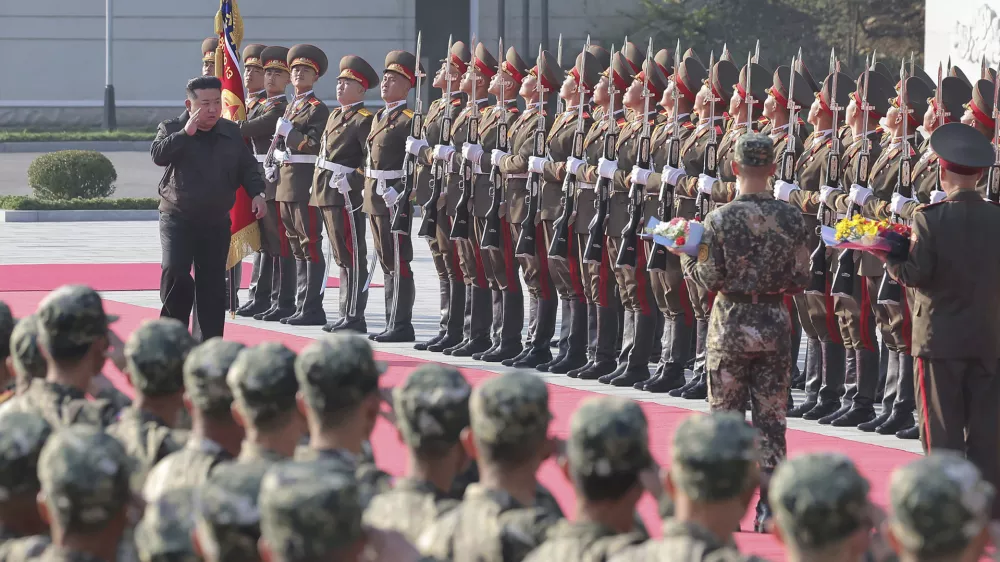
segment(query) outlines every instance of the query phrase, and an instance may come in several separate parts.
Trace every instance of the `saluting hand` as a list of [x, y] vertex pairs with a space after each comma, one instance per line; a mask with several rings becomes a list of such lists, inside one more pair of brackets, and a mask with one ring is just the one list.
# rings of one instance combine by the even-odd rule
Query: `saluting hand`
[[267, 213], [267, 207], [263, 195], [258, 195], [253, 198], [251, 204], [251, 208], [252, 212], [257, 219], [261, 219], [265, 217]]
[[187, 122], [184, 127], [184, 132], [188, 135], [194, 135], [198, 129], [199, 117], [201, 109], [200, 108], [191, 113]]

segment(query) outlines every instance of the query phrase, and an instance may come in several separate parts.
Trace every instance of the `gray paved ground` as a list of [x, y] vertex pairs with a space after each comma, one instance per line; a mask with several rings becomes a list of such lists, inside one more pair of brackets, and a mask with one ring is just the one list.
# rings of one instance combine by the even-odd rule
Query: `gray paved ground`
[[[156, 222], [124, 222], [120, 223], [0, 223], [0, 264], [29, 263], [71, 263], [160, 262], [160, 251]], [[420, 239], [415, 239], [413, 268], [417, 285], [415, 310], [413, 316], [418, 339], [427, 339], [437, 332], [439, 289], [427, 245]], [[579, 381], [560, 375], [540, 374], [548, 383], [701, 411], [707, 410], [707, 403], [645, 393], [631, 389], [614, 388], [592, 381]], [[834, 428], [800, 420], [789, 420], [789, 428], [914, 452], [920, 452], [919, 442], [898, 440], [894, 437], [863, 433], [853, 428]], [[504, 367], [414, 350], [411, 344], [376, 344], [377, 349], [417, 359], [448, 362], [460, 367], [468, 367], [500, 372]], [[105, 298], [158, 310], [160, 303], [157, 291], [108, 292]], [[385, 320], [384, 293], [381, 288], [372, 288], [367, 314], [369, 331], [381, 331]], [[294, 327], [237, 318], [234, 322], [268, 330], [315, 338], [323, 334], [317, 327]], [[332, 318], [338, 309], [337, 290], [331, 290], [325, 297], [326, 309]], [[804, 394], [795, 390], [796, 401], [800, 401]], [[380, 282], [382, 274], [376, 273], [375, 280]], [[805, 356], [804, 349], [800, 355], [800, 365]]]
[[[162, 175], [162, 169], [152, 163], [150, 156], [147, 152], [108, 152], [104, 154], [113, 162], [118, 175], [114, 198], [129, 197], [157, 197], [157, 185]], [[32, 191], [28, 186], [27, 175], [28, 166], [40, 153], [0, 153], [0, 195], [31, 195]]]

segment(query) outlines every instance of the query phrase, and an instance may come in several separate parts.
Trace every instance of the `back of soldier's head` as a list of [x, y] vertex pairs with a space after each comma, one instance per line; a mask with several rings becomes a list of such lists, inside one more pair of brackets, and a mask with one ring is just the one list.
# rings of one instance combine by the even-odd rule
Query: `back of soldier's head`
[[702, 503], [724, 502], [740, 497], [755, 488], [758, 482], [757, 463], [760, 455], [757, 442], [759, 433], [747, 423], [742, 415], [730, 412], [719, 412], [704, 415], [694, 414], [685, 419], [675, 432], [671, 454], [670, 477], [676, 489], [693, 502]]
[[196, 343], [184, 324], [175, 319], [163, 318], [148, 321], [139, 326], [127, 339], [123, 351], [131, 381], [136, 390], [144, 396], [153, 398], [180, 393], [184, 388], [183, 368], [185, 360]]
[[295, 371], [302, 397], [307, 407], [325, 429], [337, 427], [356, 414], [364, 403], [377, 403], [380, 374], [385, 368], [374, 360], [372, 349], [367, 339], [355, 334], [337, 333], [313, 342], [300, 351], [295, 361]]
[[227, 373], [240, 352], [246, 347], [242, 344], [225, 340], [217, 337], [208, 340], [193, 348], [185, 359], [183, 367], [183, 378], [185, 392], [193, 407], [207, 416], [224, 419], [231, 416], [231, 407], [233, 400], [233, 395], [227, 383]]
[[136, 526], [133, 535], [137, 553], [141, 562], [198, 562], [203, 559], [196, 554], [191, 538], [194, 527], [194, 489], [186, 487], [167, 491], [153, 502], [147, 505], [140, 521]]
[[763, 133], [750, 133], [742, 134], [736, 142], [734, 153], [734, 162], [739, 168], [739, 177], [759, 177], [771, 175], [770, 169], [774, 164], [774, 144], [770, 137]]
[[229, 462], [214, 469], [207, 481], [195, 494], [195, 517], [199, 550], [207, 562], [253, 562], [258, 559], [258, 541], [260, 537], [260, 513], [258, 507], [258, 498], [262, 480], [269, 466], [265, 463], [241, 463]]
[[281, 428], [290, 416], [296, 414], [296, 396], [299, 388], [294, 369], [296, 354], [278, 342], [267, 342], [241, 351], [230, 368], [227, 377], [227, 382], [233, 394], [236, 407], [245, 423], [263, 431]]
[[0, 506], [7, 504], [14, 506], [26, 504], [31, 508], [40, 489], [38, 477], [38, 464], [41, 451], [51, 434], [51, 426], [40, 416], [28, 412], [8, 411], [0, 416]]
[[640, 472], [653, 468], [653, 462], [648, 445], [648, 426], [646, 418], [639, 405], [631, 400], [609, 397], [596, 397], [585, 400], [574, 413], [570, 423], [570, 433], [566, 445], [566, 455], [570, 473], [578, 492], [588, 499], [594, 501], [618, 499], [628, 491], [638, 485]]
[[39, 347], [39, 324], [37, 316], [33, 314], [20, 319], [14, 327], [9, 339], [11, 359], [14, 367], [15, 376], [19, 392], [23, 392], [33, 379], [44, 379], [47, 371], [47, 363]]
[[445, 365], [433, 363], [416, 368], [407, 378], [403, 384], [393, 389], [393, 409], [401, 437], [408, 447], [419, 454], [439, 455], [458, 444], [462, 430], [469, 426], [469, 404], [472, 388], [457, 369]]
[[[105, 314], [102, 299], [95, 290], [82, 285], [67, 285], [54, 290], [45, 297], [39, 305], [36, 314], [39, 320], [40, 334], [40, 344], [47, 354], [56, 362], [79, 362], [91, 351], [93, 345], [103, 341], [106, 346], [109, 324], [118, 318]], [[103, 353], [104, 349], [98, 350]]]
[[552, 418], [548, 404], [548, 392], [545, 383], [537, 376], [523, 372], [512, 372], [487, 380], [474, 390], [470, 402], [470, 426], [473, 432], [481, 462], [506, 466], [515, 466], [536, 458], [542, 445], [548, 440], [548, 427]]

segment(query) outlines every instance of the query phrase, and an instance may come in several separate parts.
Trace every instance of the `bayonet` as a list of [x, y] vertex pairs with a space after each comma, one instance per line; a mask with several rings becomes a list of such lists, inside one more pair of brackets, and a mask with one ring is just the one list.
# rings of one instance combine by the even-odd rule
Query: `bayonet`
[[[558, 38], [557, 47], [557, 64], [560, 70], [562, 70], [563, 46], [563, 37], [561, 33]], [[564, 100], [560, 97], [557, 96], [556, 104], [556, 115], [561, 114], [564, 109]]]
[[874, 51], [873, 52], [871, 56], [870, 63], [866, 60], [866, 67], [870, 68], [870, 69], [874, 70], [875, 67], [877, 62], [877, 48], [872, 50]]
[[981, 60], [981, 79], [988, 79], [989, 75], [989, 72], [986, 60], [985, 53]]
[[951, 56], [949, 56], [947, 62], [947, 71], [948, 75], [951, 75], [952, 67], [952, 61]]
[[422, 79], [425, 75], [420, 71], [421, 65], [420, 66], [422, 43], [422, 32], [418, 31], [417, 43], [415, 57], [416, 55], [416, 67], [415, 71], [416, 79], [416, 86], [414, 111], [415, 115], [422, 114], [422, 108], [421, 91]]
[[[637, 267], [638, 251], [644, 251], [639, 235], [643, 226], [642, 222], [644, 211], [645, 191], [644, 186], [633, 181], [630, 186], [628, 207], [629, 215], [629, 220], [621, 233], [622, 241], [616, 259], [616, 266], [631, 269]], [[649, 88], [650, 80], [654, 66], [652, 49], [653, 45], [652, 38], [649, 38], [643, 72], [643, 88], [642, 93], [643, 99], [642, 128], [636, 147], [636, 166], [645, 169], [650, 168], [650, 103], [653, 95]]]
[[751, 88], [752, 83], [751, 81], [753, 61], [753, 57], [748, 52], [746, 82], [744, 86], [745, 93], [746, 113], [746, 123], [747, 133], [752, 132], [753, 106], [757, 103], [753, 96]]
[[756, 44], [752, 62], [757, 63], [759, 63], [760, 49], [760, 42], [759, 38], [756, 42]]
[[[709, 139], [704, 149], [703, 158], [703, 173], [711, 177], [717, 177], [717, 158], [718, 142], [715, 124], [715, 107], [719, 100], [716, 96], [714, 85], [717, 72], [715, 66], [714, 51], [710, 53], [709, 70], [709, 94], [708, 101], [710, 106], [708, 127], [709, 131]], [[705, 194], [699, 191], [695, 201], [695, 221], [701, 221], [707, 214], [707, 205]]]

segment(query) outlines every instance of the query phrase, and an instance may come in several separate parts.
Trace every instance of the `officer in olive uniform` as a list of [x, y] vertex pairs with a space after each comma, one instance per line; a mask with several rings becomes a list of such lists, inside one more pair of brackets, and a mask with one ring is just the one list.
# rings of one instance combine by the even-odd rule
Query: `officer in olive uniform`
[[655, 465], [649, 450], [648, 424], [642, 409], [635, 401], [614, 397], [596, 397], [584, 401], [574, 413], [570, 423], [570, 433], [566, 446], [565, 469], [574, 486], [580, 504], [591, 516], [571, 522], [562, 520], [548, 532], [546, 540], [526, 558], [526, 562], [567, 562], [583, 560], [605, 560], [627, 547], [644, 542], [648, 537], [644, 530], [633, 526], [634, 520], [629, 514], [645, 491], [640, 476], [645, 472], [651, 473]]
[[[547, 157], [529, 157], [529, 170], [542, 174], [543, 183], [539, 206], [546, 236], [537, 249], [547, 253], [560, 226], [568, 232], [565, 256], [548, 256], [549, 268], [562, 304], [562, 324], [560, 332], [558, 356], [551, 363], [539, 365], [537, 369], [559, 374], [564, 374], [582, 367], [587, 363], [588, 327], [588, 307], [585, 295], [581, 255], [573, 224], [559, 225], [564, 219], [565, 205], [573, 204], [573, 214], [567, 217], [569, 222], [576, 222], [576, 200], [581, 191], [576, 184], [567, 184], [565, 160], [573, 155], [574, 145], [580, 130], [585, 134], [593, 125], [588, 101], [600, 77], [599, 63], [591, 53], [582, 53], [567, 74], [558, 93], [565, 104], [564, 112], [556, 116], [547, 138], [548, 152]], [[566, 188], [573, 189], [572, 193], [566, 192]]]
[[405, 51], [392, 51], [386, 56], [381, 89], [381, 93], [385, 106], [377, 112], [366, 140], [368, 157], [365, 167], [365, 183], [364, 210], [369, 216], [375, 246], [385, 279], [385, 302], [386, 317], [385, 328], [380, 334], [371, 334], [370, 339], [381, 342], [407, 342], [415, 339], [412, 323], [412, 314], [415, 295], [413, 272], [410, 265], [413, 255], [411, 232], [403, 234], [390, 232], [394, 205], [412, 205], [411, 201], [398, 200], [401, 187], [406, 140], [409, 134], [413, 111], [406, 107], [406, 96], [416, 83], [417, 62], [414, 55]]
[[237, 462], [254, 463], [267, 465], [292, 457], [299, 440], [308, 433], [304, 420], [298, 411], [296, 398], [299, 387], [294, 370], [296, 354], [278, 342], [266, 342], [241, 351], [229, 369], [226, 380], [233, 397], [234, 414], [238, 416], [238, 421], [247, 431], [247, 437], [241, 445]]
[[[614, 371], [617, 366], [616, 345], [621, 342], [619, 333], [622, 302], [617, 294], [611, 257], [607, 251], [607, 235], [604, 225], [599, 225], [601, 253], [599, 261], [587, 262], [585, 257], [591, 224], [595, 219], [602, 194], [597, 193], [597, 184], [602, 183], [596, 172], [596, 166], [605, 151], [605, 144], [611, 141], [627, 123], [622, 99], [633, 77], [631, 68], [620, 53], [616, 52], [611, 58], [611, 65], [605, 69], [594, 93], [595, 102], [601, 110], [585, 140], [585, 158], [579, 161], [571, 157], [567, 159], [567, 173], [576, 173], [580, 188], [579, 211], [574, 228], [581, 254], [580, 261], [584, 264], [585, 294], [589, 304], [588, 317], [590, 340], [588, 349], [589, 363], [579, 370], [571, 371], [568, 376], [585, 380], [595, 380]], [[613, 106], [614, 114], [609, 114]]]
[[430, 205], [434, 191], [438, 189], [438, 197], [433, 203], [437, 212], [437, 228], [426, 236], [439, 280], [441, 295], [440, 305], [441, 315], [438, 334], [430, 340], [416, 344], [415, 349], [439, 352], [459, 344], [463, 338], [463, 324], [465, 317], [465, 286], [463, 273], [459, 266], [456, 251], [456, 243], [449, 238], [452, 222], [446, 215], [446, 196], [442, 196], [447, 178], [447, 172], [433, 157], [433, 147], [442, 143], [445, 122], [453, 123], [465, 106], [466, 96], [459, 86], [471, 60], [471, 53], [464, 42], [458, 41], [452, 45], [451, 51], [434, 77], [432, 87], [442, 90], [442, 97], [431, 102], [424, 120], [422, 139], [407, 139], [407, 151], [417, 155], [415, 204], [422, 207]]
[[30, 559], [24, 555], [32, 552], [36, 555], [50, 543], [47, 534], [48, 527], [35, 507], [40, 487], [37, 474], [39, 456], [52, 431], [50, 425], [36, 413], [12, 412], [0, 416], [0, 446], [4, 452], [0, 457], [0, 489], [3, 493], [0, 503], [0, 560]]
[[362, 211], [364, 191], [364, 167], [367, 139], [374, 117], [373, 113], [364, 107], [365, 92], [378, 84], [378, 73], [363, 59], [352, 54], [341, 59], [338, 80], [338, 102], [342, 105], [331, 112], [322, 135], [320, 155], [317, 159], [310, 204], [320, 209], [333, 249], [334, 258], [340, 269], [340, 301], [339, 320], [324, 325], [323, 330], [328, 332], [345, 329], [367, 334], [365, 315], [368, 293], [365, 287], [368, 273], [368, 256], [366, 238], [365, 217]]
[[419, 367], [411, 373], [403, 384], [393, 389], [392, 403], [396, 426], [403, 441], [409, 450], [410, 462], [422, 471], [396, 481], [393, 489], [375, 497], [365, 511], [364, 517], [366, 522], [379, 528], [399, 531], [411, 541], [416, 542], [423, 530], [460, 502], [448, 497], [450, 486], [459, 469], [456, 461], [466, 457], [459, 438], [462, 431], [469, 426], [469, 404], [472, 388], [457, 369], [444, 365], [431, 363]]
[[197, 491], [197, 501], [192, 514], [195, 522], [194, 547], [206, 562], [223, 562], [239, 560], [259, 560], [258, 543], [260, 536], [260, 515], [258, 504], [262, 481], [269, 468], [267, 464], [227, 463], [218, 467]]
[[[261, 239], [261, 249], [254, 257], [254, 274], [250, 288], [250, 300], [236, 312], [241, 316], [248, 317], [262, 316], [276, 307], [291, 315], [293, 307], [294, 263], [291, 257], [290, 248], [280, 217], [280, 210], [275, 200], [277, 185], [265, 176], [265, 199], [268, 204], [268, 214], [258, 221]], [[240, 123], [241, 132], [249, 141], [256, 158], [261, 164], [261, 172], [271, 143], [277, 121], [285, 112], [288, 105], [285, 92], [290, 76], [287, 64], [287, 48], [278, 46], [263, 47], [256, 62], [253, 57], [246, 59], [247, 69], [252, 68], [251, 63], [258, 63], [262, 70], [262, 84], [264, 88], [259, 96], [248, 101], [247, 120]], [[278, 297], [282, 293], [279, 288], [281, 283], [288, 285], [283, 293], [288, 302], [279, 304]]]
[[191, 350], [184, 363], [183, 372], [185, 395], [190, 402], [193, 430], [183, 448], [163, 458], [149, 473], [143, 488], [143, 495], [147, 501], [154, 501], [168, 491], [179, 488], [200, 486], [219, 463], [230, 460], [238, 453], [244, 432], [231, 417], [232, 393], [226, 382], [227, 372], [245, 345], [213, 338]]
[[203, 40], [201, 49], [202, 55], [202, 76], [215, 76], [215, 57], [219, 42], [218, 36], [214, 37], [209, 37]]
[[322, 301], [327, 281], [325, 261], [322, 250], [322, 223], [317, 208], [309, 205], [317, 156], [320, 150], [322, 133], [329, 116], [329, 108], [313, 93], [313, 84], [327, 71], [328, 61], [325, 53], [315, 46], [301, 44], [292, 47], [288, 52], [286, 61], [291, 73], [295, 96], [276, 125], [275, 134], [282, 138], [274, 155], [278, 165], [276, 200], [279, 204], [282, 223], [296, 262], [296, 308], [293, 314], [279, 317], [280, 308], [265, 314], [262, 319], [266, 321], [278, 320], [289, 325], [325, 325], [326, 317]]
[[[488, 350], [472, 354], [473, 359], [489, 362], [498, 362], [515, 357], [522, 351], [521, 333], [524, 325], [524, 302], [515, 254], [515, 242], [510, 235], [510, 228], [503, 211], [503, 198], [497, 209], [493, 210], [492, 153], [485, 155], [485, 149], [498, 148], [498, 132], [501, 121], [509, 128], [518, 116], [516, 95], [529, 69], [512, 46], [507, 51], [504, 61], [495, 68], [493, 74], [484, 73], [483, 80], [489, 79], [489, 92], [496, 96], [498, 104], [483, 109], [479, 123], [479, 143], [474, 145], [467, 142], [463, 147], [463, 157], [473, 163], [474, 173], [472, 212], [474, 219], [472, 244], [479, 249], [485, 276], [492, 291], [493, 307], [492, 345]], [[482, 248], [488, 215], [494, 210], [500, 218], [497, 248]], [[503, 189], [503, 176], [497, 173], [498, 189]], [[502, 98], [504, 102], [502, 108], [499, 103]]]
[[501, 363], [522, 368], [533, 368], [552, 360], [550, 342], [554, 333], [558, 305], [546, 250], [540, 246], [544, 236], [538, 213], [535, 225], [524, 226], [528, 213], [528, 162], [534, 151], [534, 139], [541, 124], [547, 132], [552, 123], [551, 112], [545, 108], [545, 99], [539, 99], [538, 80], [545, 93], [556, 91], [558, 82], [554, 56], [543, 50], [542, 55], [523, 81], [519, 94], [525, 102], [526, 108], [510, 128], [509, 154], [495, 150], [491, 158], [500, 168], [505, 182], [508, 222], [511, 229], [511, 238], [516, 244], [524, 228], [534, 228], [535, 256], [516, 256], [529, 292], [529, 305], [528, 338], [524, 348], [520, 354]]
[[[650, 269], [650, 280], [658, 307], [664, 318], [664, 327], [661, 343], [661, 357], [653, 378], [636, 383], [635, 388], [656, 393], [665, 393], [685, 385], [685, 366], [690, 359], [694, 319], [687, 284], [678, 258], [659, 245], [649, 243], [651, 254], [663, 252], [663, 269]], [[695, 131], [696, 127], [691, 118], [698, 90], [708, 74], [698, 59], [689, 57], [682, 61], [676, 72], [671, 76], [661, 104], [670, 111], [670, 118], [658, 126], [651, 139], [651, 173], [647, 176], [642, 173], [634, 174], [636, 180], [645, 181], [647, 191], [658, 198], [660, 189], [672, 190], [674, 185], [667, 182], [669, 175], [659, 172], [669, 165], [670, 142], [676, 142], [683, 146]], [[671, 214], [679, 212], [679, 198], [673, 197], [671, 201]], [[659, 215], [659, 204], [654, 211]]]
[[195, 488], [181, 488], [167, 492], [157, 500], [148, 504], [144, 510], [142, 518], [136, 526], [133, 535], [137, 553], [141, 562], [202, 562], [203, 558], [196, 553], [192, 541], [192, 533], [194, 529], [194, 521], [192, 516], [195, 506]]

